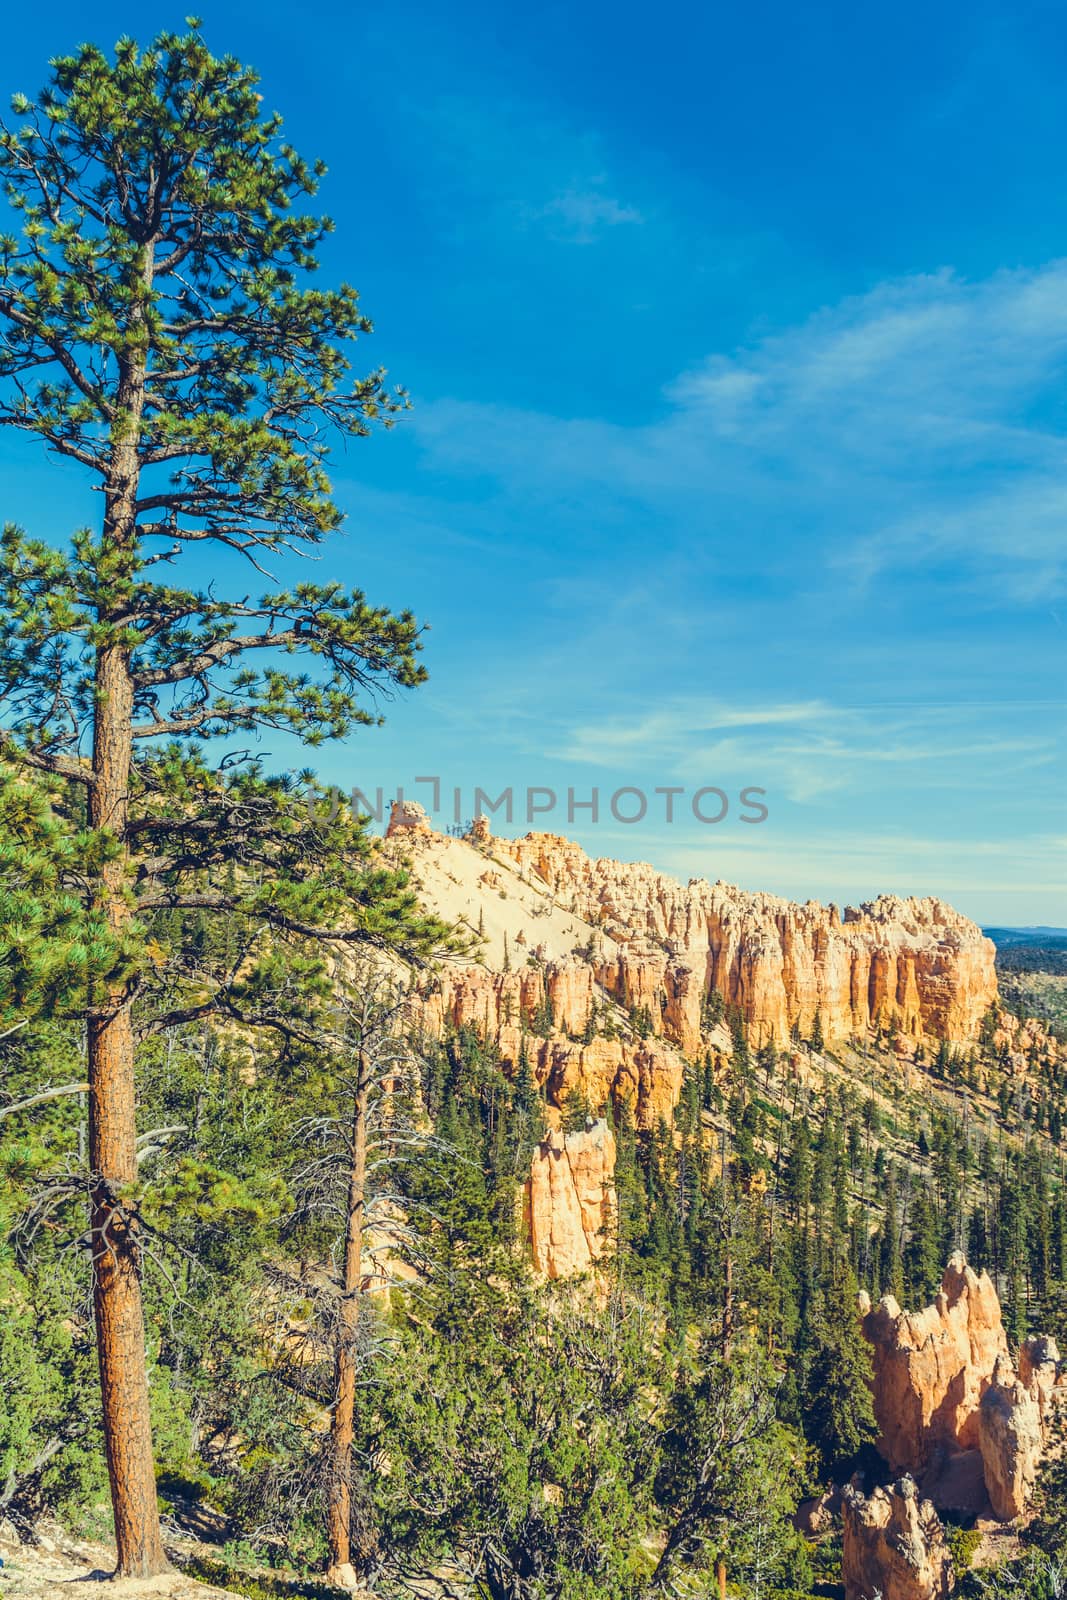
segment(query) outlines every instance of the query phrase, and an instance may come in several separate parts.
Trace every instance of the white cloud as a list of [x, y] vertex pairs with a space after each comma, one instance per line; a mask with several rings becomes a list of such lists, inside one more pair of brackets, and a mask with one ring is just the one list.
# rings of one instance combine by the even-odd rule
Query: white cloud
[[889, 891], [945, 893], [976, 915], [995, 904], [1008, 921], [1063, 921], [1051, 902], [1063, 877], [1051, 835], [1062, 817], [1063, 603], [1067, 582], [1067, 411], [1067, 262], [968, 283], [947, 272], [888, 283], [756, 342], [694, 364], [654, 400], [613, 391], [614, 416], [564, 415], [449, 399], [419, 403], [412, 424], [428, 461], [462, 500], [477, 498], [478, 533], [499, 529], [508, 559], [488, 554], [480, 615], [496, 628], [493, 670], [471, 686], [470, 739], [478, 750], [496, 739], [559, 785], [753, 784], [768, 789], [773, 826], [698, 837], [601, 831], [583, 842], [602, 853], [640, 854], [666, 868], [839, 900]]
[[608, 229], [645, 222], [641, 209], [618, 196], [599, 134], [577, 128], [520, 100], [485, 102], [454, 96], [414, 110], [428, 131], [427, 153], [434, 176], [433, 197], [438, 207], [449, 205], [452, 193], [463, 191], [467, 202], [462, 211], [468, 220], [472, 213], [496, 232], [538, 229], [554, 242], [584, 245], [595, 243]]
[[645, 219], [636, 207], [624, 204], [597, 188], [570, 188], [556, 196], [538, 211], [532, 213], [534, 218], [546, 220], [554, 236], [579, 244], [590, 244], [596, 241], [603, 229], [629, 224], [642, 224]]
[[1053, 730], [1044, 736], [992, 733], [986, 728], [984, 707], [957, 706], [849, 707], [819, 701], [741, 706], [698, 700], [676, 702], [650, 713], [574, 723], [544, 755], [549, 758], [583, 763], [613, 772], [658, 770], [663, 780], [683, 780], [695, 784], [725, 781], [756, 784], [791, 802], [808, 805], [831, 794], [877, 791], [886, 783], [885, 767], [902, 769], [894, 781], [920, 780], [925, 791], [966, 786], [970, 793], [1001, 787], [1006, 764], [1016, 780], [1031, 769], [1054, 762], [1058, 745]]
[[947, 897], [969, 914], [989, 921], [993, 898], [1004, 897], [1019, 906], [1027, 896], [1032, 905], [1058, 917], [1067, 883], [1067, 873], [1049, 869], [1055, 855], [1055, 840], [1047, 836], [966, 839], [910, 833], [870, 833], [862, 830], [784, 841], [766, 825], [741, 836], [739, 830], [703, 841], [673, 840], [667, 832], [640, 844], [641, 853], [651, 854], [662, 869], [685, 879], [691, 876], [720, 877], [747, 887], [765, 887], [789, 897], [833, 899], [839, 906], [889, 892]]
[[961, 587], [994, 577], [998, 598], [1026, 605], [1067, 588], [1063, 432], [1043, 418], [1042, 404], [1062, 386], [1067, 360], [1067, 262], [1054, 262], [1039, 270], [1004, 272], [972, 284], [946, 272], [888, 283], [737, 353], [714, 355], [669, 385], [659, 417], [628, 423], [547, 414], [455, 400], [422, 403], [414, 424], [434, 464], [453, 473], [476, 471], [494, 476], [505, 492], [578, 513], [594, 505], [601, 518], [614, 506], [646, 505], [672, 531], [685, 523], [764, 539], [788, 563], [804, 559], [857, 584], [891, 568], [921, 568], [952, 556]]

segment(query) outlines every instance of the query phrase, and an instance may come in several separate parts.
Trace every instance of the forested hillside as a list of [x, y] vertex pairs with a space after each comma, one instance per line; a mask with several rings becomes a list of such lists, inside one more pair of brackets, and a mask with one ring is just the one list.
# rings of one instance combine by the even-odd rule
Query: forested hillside
[[[527, 1062], [505, 1072], [495, 1042], [468, 1028], [429, 1039], [391, 982], [364, 965], [352, 971], [346, 1047], [325, 1067], [320, 1040], [190, 1022], [142, 1047], [137, 1210], [145, 1235], [144, 1283], [155, 1444], [166, 1526], [209, 1531], [215, 1544], [196, 1570], [222, 1578], [251, 1566], [312, 1575], [324, 1565], [331, 1493], [331, 1434], [359, 1058], [370, 1062], [363, 1259], [353, 1345], [356, 1376], [350, 1556], [361, 1578], [386, 1595], [433, 1571], [444, 1593], [472, 1582], [490, 1595], [700, 1593], [720, 1562], [732, 1592], [760, 1595], [840, 1580], [839, 1545], [802, 1540], [790, 1521], [798, 1502], [860, 1466], [878, 1475], [868, 1351], [855, 1312], [858, 1287], [920, 1306], [936, 1292], [946, 1256], [959, 1246], [999, 1284], [1012, 1343], [1037, 1330], [1067, 1336], [1067, 1207], [1058, 1074], [1033, 1047], [1021, 1075], [991, 1017], [984, 1042], [967, 1051], [933, 1048], [905, 1080], [892, 1045], [751, 1049], [742, 1020], [709, 1004], [707, 1049], [690, 1061], [672, 1118], [638, 1129], [626, 1100], [594, 1106], [579, 1094], [552, 1108]], [[77, 1037], [60, 1022], [39, 1022], [5, 1039], [5, 1276], [6, 1508], [28, 1519], [45, 1506], [100, 1534], [107, 1528], [106, 1479], [96, 1411], [83, 1211], [84, 1104], [76, 1093], [17, 1109], [17, 1101], [80, 1075]], [[538, 1280], [523, 1233], [522, 1188], [547, 1124], [578, 1130], [603, 1115], [616, 1137], [616, 1224], [587, 1286]], [[208, 958], [217, 939], [194, 916], [186, 929]]]

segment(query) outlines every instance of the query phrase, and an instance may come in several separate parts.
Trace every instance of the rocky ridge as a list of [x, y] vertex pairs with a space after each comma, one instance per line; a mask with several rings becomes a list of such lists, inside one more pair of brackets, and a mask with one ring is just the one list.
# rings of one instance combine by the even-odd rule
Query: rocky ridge
[[504, 1063], [516, 1064], [523, 1046], [552, 1107], [576, 1089], [598, 1110], [610, 1096], [628, 1099], [645, 1126], [669, 1114], [678, 1098], [685, 1062], [707, 1048], [729, 1050], [728, 1032], [708, 1024], [708, 999], [715, 994], [745, 1017], [752, 1046], [810, 1036], [817, 1018], [826, 1041], [864, 1035], [871, 1026], [893, 1028], [902, 1044], [929, 1038], [973, 1042], [996, 993], [993, 946], [972, 923], [939, 900], [882, 897], [856, 909], [789, 901], [695, 878], [684, 885], [648, 865], [590, 858], [578, 845], [558, 835], [532, 833], [516, 841], [493, 837], [483, 817], [463, 839], [436, 833], [421, 805], [407, 802], [394, 806], [384, 846], [388, 856], [409, 861], [423, 902], [447, 919], [464, 921], [479, 943], [472, 959], [446, 962], [421, 997], [428, 1028], [474, 1026], [497, 1041]]
[[795, 1027], [807, 1038], [818, 1012], [826, 1039], [849, 1037], [875, 1025], [894, 1023], [903, 1034], [971, 1041], [996, 994], [993, 945], [973, 923], [940, 900], [882, 896], [857, 908], [792, 903], [770, 894], [694, 878], [684, 885], [648, 865], [590, 858], [579, 846], [558, 835], [530, 834], [520, 840], [492, 840], [493, 850], [594, 926], [602, 927], [620, 948], [620, 956], [606, 976], [627, 1001], [661, 996], [665, 1031], [688, 1049], [699, 1032], [699, 997], [714, 989], [744, 1013], [753, 1043], [787, 1043]]

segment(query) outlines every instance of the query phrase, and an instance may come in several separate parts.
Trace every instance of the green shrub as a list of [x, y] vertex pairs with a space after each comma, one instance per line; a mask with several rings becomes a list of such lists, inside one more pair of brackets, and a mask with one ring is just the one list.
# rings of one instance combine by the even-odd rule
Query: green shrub
[[953, 1561], [954, 1575], [960, 1579], [970, 1570], [976, 1550], [981, 1540], [981, 1533], [977, 1528], [967, 1529], [949, 1526], [946, 1530], [946, 1539]]

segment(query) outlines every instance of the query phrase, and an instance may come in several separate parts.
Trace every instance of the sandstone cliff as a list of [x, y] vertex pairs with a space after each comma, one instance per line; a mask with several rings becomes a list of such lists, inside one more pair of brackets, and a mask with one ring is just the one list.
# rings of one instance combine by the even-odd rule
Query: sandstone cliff
[[883, 1298], [875, 1310], [861, 1297], [862, 1328], [873, 1349], [875, 1414], [881, 1433], [879, 1448], [893, 1470], [921, 1476], [939, 1445], [961, 1450], [978, 1447], [978, 1409], [982, 1394], [991, 1381], [998, 1358], [1009, 1354], [999, 1301], [988, 1273], [976, 1274], [959, 1253], [949, 1260], [936, 1301], [919, 1312], [904, 1312], [890, 1295]]
[[858, 908], [795, 904], [766, 893], [744, 891], [726, 883], [692, 879], [685, 886], [647, 865], [589, 858], [580, 847], [557, 835], [531, 834], [519, 840], [492, 840], [493, 851], [591, 924], [603, 928], [624, 951], [607, 977], [621, 998], [629, 1001], [638, 985], [650, 986], [646, 968], [651, 965], [670, 1015], [665, 1027], [688, 1049], [699, 1026], [699, 995], [714, 988], [745, 1013], [755, 1043], [769, 1038], [784, 1044], [795, 1023], [807, 1037], [818, 1010], [827, 1039], [859, 1034], [873, 1024], [895, 1022], [904, 1034], [971, 1041], [996, 994], [993, 945], [974, 924], [939, 900], [883, 896]]
[[1033, 1393], [1017, 1376], [1008, 1356], [999, 1358], [990, 1384], [983, 1394], [979, 1414], [979, 1439], [986, 1486], [994, 1513], [1001, 1520], [1011, 1520], [1023, 1514], [1030, 1500], [1043, 1450], [1044, 1440], [1040, 1400], [1035, 1386]]
[[[993, 946], [975, 925], [938, 900], [883, 897], [856, 910], [788, 902], [770, 895], [694, 878], [684, 885], [644, 864], [591, 858], [565, 837], [540, 833], [513, 840], [492, 837], [483, 818], [464, 840], [436, 834], [419, 805], [395, 807], [385, 849], [410, 861], [424, 901], [441, 915], [463, 919], [481, 942], [475, 960], [447, 964], [427, 1002], [429, 1023], [469, 1024], [500, 1038], [506, 1060], [534, 1016], [549, 1020], [537, 1049], [539, 1075], [553, 1091], [580, 1087], [598, 1107], [606, 1090], [634, 1096], [639, 1119], [652, 1121], [674, 1104], [684, 1059], [707, 1047], [706, 1002], [713, 992], [742, 1012], [754, 1046], [769, 1040], [784, 1046], [795, 1029], [807, 1038], [818, 1014], [826, 1040], [864, 1034], [871, 1025], [894, 1025], [903, 1040], [926, 1037], [973, 1040], [996, 993]], [[597, 1047], [585, 1055], [575, 1048], [580, 1041]]]

